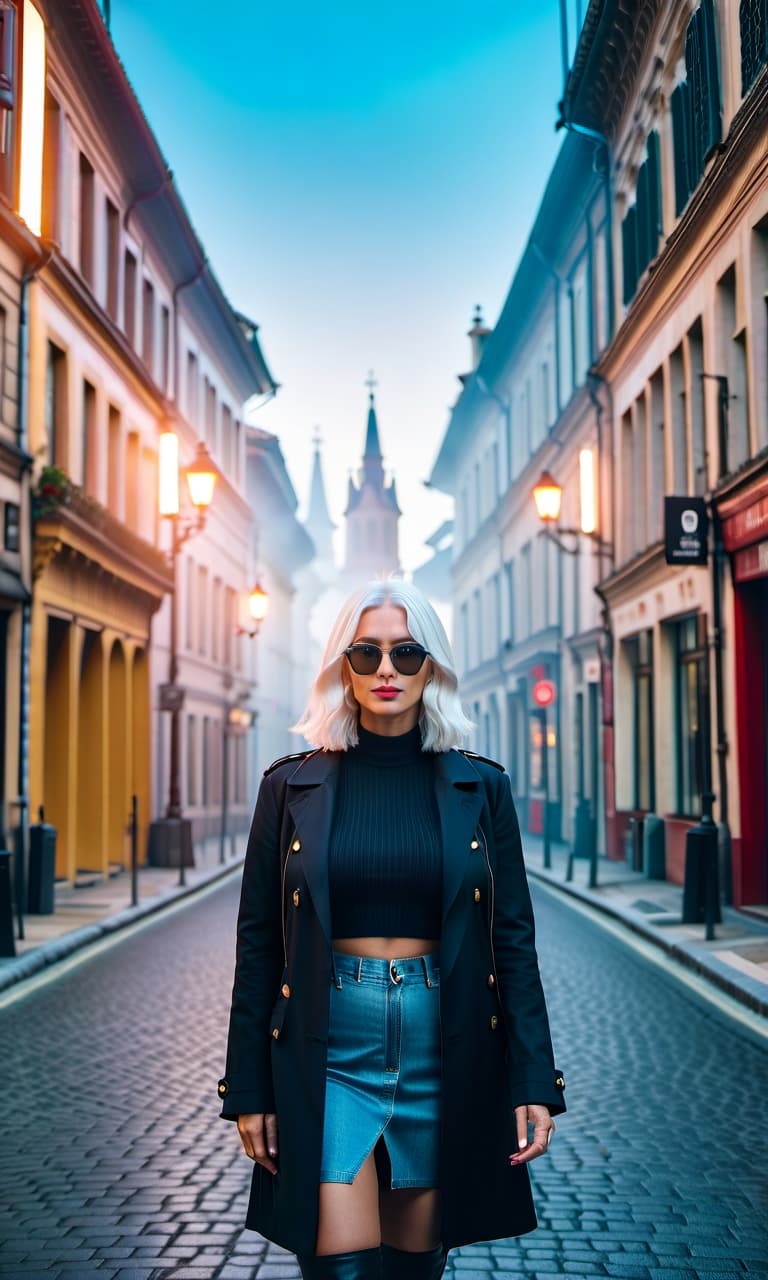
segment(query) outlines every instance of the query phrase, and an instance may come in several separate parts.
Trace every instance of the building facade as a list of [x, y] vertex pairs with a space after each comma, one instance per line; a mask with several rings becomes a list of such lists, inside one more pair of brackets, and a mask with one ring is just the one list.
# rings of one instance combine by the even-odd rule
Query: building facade
[[[655, 0], [636, 21], [616, 4], [590, 4], [562, 107], [566, 120], [607, 137], [612, 154], [616, 332], [595, 367], [610, 386], [615, 559], [602, 581], [613, 637], [615, 795], [607, 813], [610, 848], [617, 854], [631, 818], [637, 831], [653, 815], [663, 822], [664, 873], [679, 883], [684, 877], [685, 833], [701, 814], [704, 794], [714, 791], [725, 893], [738, 905], [768, 901], [768, 841], [766, 771], [768, 520], [768, 314], [765, 301], [768, 288], [768, 15], [764, 4], [723, 0], [673, 4]], [[713, 525], [706, 565], [670, 565], [665, 554], [665, 502], [677, 496], [702, 511]]]
[[[476, 318], [470, 333], [474, 369], [466, 375], [435, 462], [430, 483], [453, 494], [455, 503], [452, 565], [454, 633], [462, 690], [476, 727], [475, 748], [503, 762], [509, 771], [523, 826], [540, 834], [546, 816], [550, 835], [572, 839], [578, 821], [595, 841], [602, 804], [600, 673], [601, 607], [594, 589], [602, 574], [602, 543], [576, 533], [557, 542], [543, 535], [531, 493], [542, 469], [553, 471], [564, 490], [563, 519], [577, 529], [581, 454], [588, 459], [597, 501], [602, 481], [599, 464], [603, 411], [601, 392], [587, 377], [608, 332], [607, 282], [609, 269], [606, 184], [595, 164], [595, 143], [570, 133], [565, 138], [525, 250], [497, 324], [489, 335]], [[557, 697], [546, 718], [534, 700], [534, 687], [541, 679], [553, 682]], [[606, 512], [599, 511], [601, 538], [611, 538]]]
[[[96, 3], [62, 0], [42, 10], [24, 0], [22, 18], [36, 38], [39, 127], [36, 212], [31, 178], [21, 183], [20, 211], [38, 246], [27, 291], [28, 331], [18, 363], [23, 403], [23, 449], [32, 457], [31, 605], [28, 743], [29, 805], [58, 828], [57, 876], [73, 881], [81, 871], [103, 875], [127, 860], [126, 826], [133, 795], [137, 795], [142, 855], [150, 819], [161, 814], [168, 790], [168, 713], [160, 709], [159, 687], [168, 681], [171, 607], [177, 612], [179, 682], [184, 691], [180, 768], [183, 800], [198, 839], [219, 828], [215, 753], [236, 677], [252, 690], [251, 660], [237, 631], [250, 568], [252, 515], [246, 496], [244, 407], [254, 396], [275, 390], [252, 326], [233, 312], [212, 273], [155, 139], [122, 69]], [[170, 563], [170, 531], [158, 513], [158, 439], [167, 430], [177, 433], [183, 467], [203, 440], [218, 470], [216, 493], [205, 528], [187, 541], [175, 567]], [[242, 785], [240, 822], [251, 802]]]

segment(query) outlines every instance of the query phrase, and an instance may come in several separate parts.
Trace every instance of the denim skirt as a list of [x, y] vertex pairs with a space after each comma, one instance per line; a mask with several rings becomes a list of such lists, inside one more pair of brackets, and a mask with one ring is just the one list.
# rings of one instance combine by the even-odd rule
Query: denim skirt
[[439, 962], [436, 954], [393, 960], [353, 956], [334, 952], [330, 1003], [326, 1090], [320, 1182], [351, 1183], [381, 1136], [384, 1140], [391, 1164], [391, 1188], [432, 1187], [438, 1186], [441, 1085], [439, 986]]

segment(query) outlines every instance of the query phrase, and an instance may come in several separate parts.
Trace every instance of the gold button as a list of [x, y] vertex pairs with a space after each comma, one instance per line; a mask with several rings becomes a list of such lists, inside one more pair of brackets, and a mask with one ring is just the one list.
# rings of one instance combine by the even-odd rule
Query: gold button
[[228, 1084], [226, 1080], [221, 1080], [218, 1084], [218, 1092], [219, 1096], [224, 1097], [228, 1091]]
[[479, 888], [474, 888], [474, 900], [476, 903], [481, 901], [481, 893]]
[[286, 983], [287, 984], [283, 984], [281, 989], [283, 997], [287, 999], [290, 998], [291, 992], [290, 986]]
[[487, 984], [489, 988], [493, 988], [495, 985], [495, 978], [493, 973], [490, 973], [487, 979]]
[[298, 852], [301, 848], [301, 844], [300, 840], [296, 839], [292, 844], [292, 850], [294, 853]]
[[565, 1083], [563, 1077], [559, 1076], [555, 1082], [556, 1086], [560, 1088], [564, 1088]]
[[479, 847], [479, 842], [475, 839], [474, 838], [471, 842], [470, 847], [473, 850], [477, 850]]
[[277, 1040], [279, 1037], [279, 1030], [276, 1026], [272, 1031], [272, 1035], [273, 1039]]
[[498, 1025], [498, 1016], [494, 1014], [491, 1016], [490, 1023], [490, 1030], [496, 1030]]
[[300, 893], [299, 889], [294, 889], [292, 897], [294, 907], [298, 907], [300, 902]]

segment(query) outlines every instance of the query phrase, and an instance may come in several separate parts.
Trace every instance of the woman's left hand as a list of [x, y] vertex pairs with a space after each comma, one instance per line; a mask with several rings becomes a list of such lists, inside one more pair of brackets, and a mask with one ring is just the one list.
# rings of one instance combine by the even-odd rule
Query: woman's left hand
[[[514, 1166], [534, 1159], [547, 1152], [555, 1128], [555, 1124], [546, 1105], [540, 1104], [529, 1104], [515, 1107], [519, 1151], [509, 1155], [510, 1164]], [[528, 1140], [528, 1124], [533, 1123], [534, 1129], [532, 1142]]]

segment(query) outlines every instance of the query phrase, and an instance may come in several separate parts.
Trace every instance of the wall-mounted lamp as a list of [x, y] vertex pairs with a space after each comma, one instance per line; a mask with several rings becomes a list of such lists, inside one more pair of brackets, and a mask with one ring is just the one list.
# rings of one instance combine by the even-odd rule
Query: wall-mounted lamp
[[246, 635], [253, 639], [258, 633], [260, 625], [266, 616], [269, 606], [269, 595], [258, 581], [250, 593], [248, 600], [248, 610], [254, 624], [251, 628], [238, 626], [236, 630], [238, 635]]
[[[597, 530], [595, 467], [595, 457], [592, 449], [584, 448], [579, 455], [580, 507], [580, 529], [563, 528], [559, 524], [563, 488], [546, 469], [532, 491], [537, 513], [544, 527], [541, 532], [552, 540], [565, 553], [574, 555], [579, 553], [579, 535], [586, 535], [593, 541], [599, 553], [612, 554], [612, 545], [601, 538]], [[575, 538], [575, 545], [568, 545], [562, 541], [563, 537]]]

